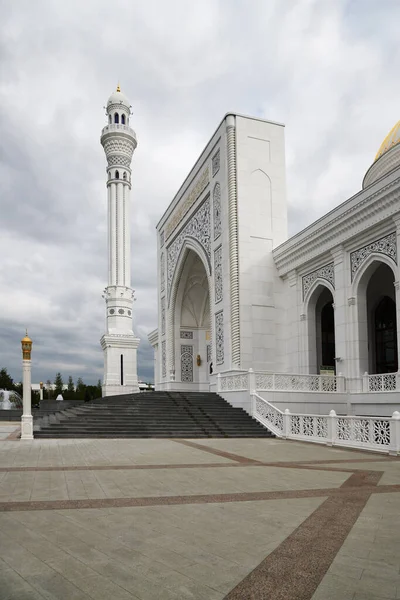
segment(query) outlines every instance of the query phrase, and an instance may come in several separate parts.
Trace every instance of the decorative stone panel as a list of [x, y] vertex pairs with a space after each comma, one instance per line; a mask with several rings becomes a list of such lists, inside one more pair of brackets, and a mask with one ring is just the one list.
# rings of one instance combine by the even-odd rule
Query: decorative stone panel
[[193, 346], [189, 345], [181, 345], [181, 382], [193, 382]]
[[180, 330], [180, 338], [183, 339], [193, 339], [193, 332], [191, 331], [186, 331], [182, 330], [181, 332]]
[[206, 346], [206, 357], [207, 363], [210, 363], [212, 359], [211, 356], [211, 346], [212, 345], [208, 344]]
[[397, 253], [396, 234], [392, 233], [371, 243], [355, 251], [350, 254], [351, 276], [352, 281], [359, 268], [372, 253], [379, 253], [387, 256], [397, 264]]
[[302, 277], [303, 297], [303, 301], [306, 297], [308, 292], [312, 286], [315, 280], [320, 279], [324, 279], [330, 283], [334, 289], [335, 288], [334, 267], [334, 263], [332, 262]]
[[160, 262], [160, 289], [162, 293], [165, 289], [165, 268], [164, 253], [161, 253]]
[[213, 210], [214, 232], [214, 241], [221, 235], [222, 231], [222, 226], [221, 203], [221, 189], [220, 184], [221, 183], [217, 182], [214, 188], [213, 193]]
[[223, 300], [223, 289], [222, 266], [222, 244], [214, 251], [214, 274], [215, 296], [215, 304]]
[[220, 168], [220, 151], [218, 148], [218, 150], [214, 155], [212, 158], [212, 176], [214, 177], [219, 170]]
[[223, 315], [223, 311], [219, 311], [219, 312], [215, 314], [215, 324], [216, 346], [216, 361], [218, 365], [223, 364], [224, 360], [224, 332]]
[[164, 231], [165, 230], [161, 231], [160, 236], [160, 247], [163, 247], [164, 245]]
[[166, 341], [162, 341], [162, 377], [165, 378], [166, 376]]
[[169, 237], [195, 202], [199, 197], [209, 183], [210, 178], [209, 175], [209, 168], [207, 167], [198, 178], [194, 186], [186, 197], [179, 202], [177, 207], [171, 216], [166, 226], [165, 231], [166, 240]]
[[190, 238], [194, 239], [201, 245], [209, 259], [211, 258], [210, 225], [210, 199], [209, 196], [193, 215], [181, 232], [173, 241], [167, 250], [167, 277], [168, 291], [170, 291], [170, 287], [178, 258], [183, 245], [186, 238]]
[[166, 311], [165, 302], [165, 298], [164, 296], [161, 300], [161, 334], [164, 335], [165, 335], [166, 325]]

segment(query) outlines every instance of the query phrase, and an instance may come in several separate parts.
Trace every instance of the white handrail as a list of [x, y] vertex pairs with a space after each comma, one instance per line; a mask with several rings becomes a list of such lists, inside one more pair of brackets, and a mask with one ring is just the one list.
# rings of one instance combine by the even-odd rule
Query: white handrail
[[277, 436], [282, 438], [302, 440], [318, 443], [378, 451], [393, 454], [400, 454], [400, 413], [395, 411], [391, 417], [338, 416], [333, 409], [328, 415], [292, 413], [287, 409], [283, 412], [254, 391], [251, 395], [252, 401], [252, 416]]

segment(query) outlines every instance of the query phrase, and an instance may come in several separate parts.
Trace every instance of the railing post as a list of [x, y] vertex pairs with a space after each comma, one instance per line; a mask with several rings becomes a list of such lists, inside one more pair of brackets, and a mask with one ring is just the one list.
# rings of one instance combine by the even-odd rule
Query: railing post
[[368, 383], [369, 383], [368, 373], [366, 371], [363, 376], [363, 392], [367, 392], [369, 391], [369, 387]]
[[250, 400], [251, 416], [255, 417], [254, 416], [256, 412], [256, 399], [255, 392], [254, 390], [250, 390]]
[[221, 374], [219, 373], [218, 372], [216, 380], [217, 384], [217, 393], [219, 394], [221, 391]]
[[249, 377], [248, 381], [249, 385], [249, 390], [250, 394], [257, 391], [256, 386], [256, 377], [254, 372], [252, 368], [249, 368], [248, 373]]
[[289, 409], [285, 409], [283, 416], [283, 438], [288, 439], [290, 436], [290, 411]]
[[390, 423], [390, 442], [389, 455], [396, 455], [400, 454], [400, 412], [394, 411], [391, 418]]
[[328, 428], [327, 445], [331, 446], [334, 445], [335, 439], [336, 441], [337, 417], [335, 410], [331, 410], [328, 416]]
[[345, 379], [342, 373], [338, 373], [340, 374], [337, 377], [337, 392], [344, 392], [345, 390]]

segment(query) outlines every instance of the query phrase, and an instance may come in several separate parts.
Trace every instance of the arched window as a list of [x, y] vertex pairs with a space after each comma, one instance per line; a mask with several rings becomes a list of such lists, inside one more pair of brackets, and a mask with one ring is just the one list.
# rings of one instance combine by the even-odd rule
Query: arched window
[[121, 124], [125, 125], [125, 116], [123, 113], [121, 116]]
[[112, 117], [110, 113], [109, 115], [109, 122], [111, 125], [112, 121]]
[[123, 174], [123, 179], [126, 180], [127, 180], [127, 174], [125, 171]]
[[123, 354], [121, 354], [120, 357], [120, 381], [121, 385], [124, 385], [124, 371], [123, 358]]
[[119, 114], [117, 113], [115, 113], [114, 118], [114, 123], [117, 124], [119, 123]]
[[119, 172], [117, 169], [115, 172], [115, 178], [118, 179], [119, 179]]

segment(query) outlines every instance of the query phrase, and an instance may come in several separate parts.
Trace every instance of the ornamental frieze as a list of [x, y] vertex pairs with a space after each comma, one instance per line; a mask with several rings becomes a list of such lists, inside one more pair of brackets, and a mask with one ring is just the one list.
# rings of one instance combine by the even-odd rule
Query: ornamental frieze
[[352, 282], [356, 273], [360, 267], [371, 254], [376, 253], [382, 254], [387, 256], [393, 260], [397, 265], [397, 255], [396, 234], [392, 233], [375, 241], [355, 251], [350, 254], [351, 276]]
[[195, 239], [203, 248], [210, 261], [211, 255], [210, 224], [210, 199], [209, 196], [192, 216], [180, 233], [173, 241], [167, 250], [167, 288], [169, 293], [173, 276], [178, 258], [186, 238]]
[[303, 300], [306, 298], [307, 294], [314, 282], [318, 279], [323, 279], [327, 281], [335, 288], [334, 268], [334, 264], [333, 262], [319, 268], [312, 272], [302, 277]]
[[207, 186], [210, 180], [208, 167], [207, 166], [199, 177], [195, 185], [185, 199], [180, 201], [176, 209], [171, 216], [165, 228], [165, 235], [166, 239], [170, 236], [180, 222]]

